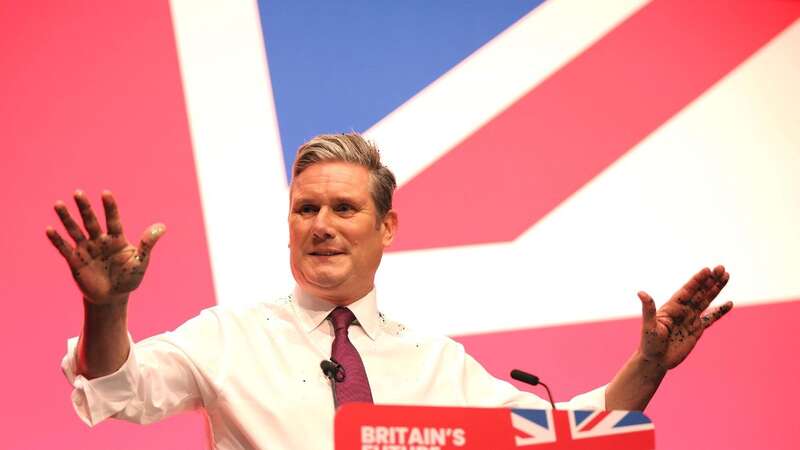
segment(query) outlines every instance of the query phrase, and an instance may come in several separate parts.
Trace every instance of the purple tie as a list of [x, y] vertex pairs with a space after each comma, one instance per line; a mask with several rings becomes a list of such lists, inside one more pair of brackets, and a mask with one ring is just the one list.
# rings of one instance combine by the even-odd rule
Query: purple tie
[[355, 319], [355, 315], [348, 308], [337, 307], [329, 315], [334, 328], [335, 336], [332, 346], [332, 358], [344, 368], [344, 379], [334, 383], [337, 403], [336, 407], [351, 402], [364, 402], [373, 403], [370, 386], [362, 360], [357, 350], [350, 341], [348, 337], [348, 328]]

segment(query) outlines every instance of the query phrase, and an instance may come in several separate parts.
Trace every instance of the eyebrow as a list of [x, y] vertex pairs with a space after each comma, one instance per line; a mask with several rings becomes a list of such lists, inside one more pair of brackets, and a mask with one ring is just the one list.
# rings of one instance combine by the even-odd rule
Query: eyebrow
[[[332, 198], [332, 203], [350, 203], [356, 205], [362, 205], [362, 202], [359, 202], [355, 197], [344, 195], [340, 195]], [[299, 203], [318, 203], [313, 197], [305, 196], [296, 196], [291, 201], [291, 205]]]

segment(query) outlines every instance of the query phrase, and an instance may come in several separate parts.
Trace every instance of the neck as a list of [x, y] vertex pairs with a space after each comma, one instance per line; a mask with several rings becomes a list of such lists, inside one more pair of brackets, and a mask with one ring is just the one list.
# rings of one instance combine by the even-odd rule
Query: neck
[[374, 288], [374, 286], [370, 286], [367, 288], [357, 291], [343, 294], [322, 289], [311, 289], [298, 286], [298, 289], [305, 293], [317, 298], [333, 304], [337, 306], [347, 306], [367, 296]]

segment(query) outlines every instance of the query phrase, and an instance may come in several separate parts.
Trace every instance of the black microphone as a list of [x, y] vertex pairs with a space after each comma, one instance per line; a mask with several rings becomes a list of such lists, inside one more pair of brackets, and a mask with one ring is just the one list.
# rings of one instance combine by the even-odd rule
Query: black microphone
[[320, 366], [323, 373], [331, 382], [331, 386], [333, 398], [334, 406], [338, 408], [338, 403], [336, 395], [335, 383], [344, 381], [345, 374], [344, 369], [335, 359], [331, 358], [331, 360], [321, 360]]
[[345, 377], [345, 368], [334, 359], [332, 358], [329, 360], [325, 360], [321, 361], [320, 366], [323, 372], [327, 378], [331, 379], [331, 381], [340, 382], [344, 381]]
[[514, 379], [533, 386], [540, 385], [544, 386], [547, 392], [549, 400], [553, 409], [556, 409], [549, 387], [545, 383], [541, 382], [539, 378], [532, 374], [517, 369], [513, 369], [510, 373], [511, 377]]

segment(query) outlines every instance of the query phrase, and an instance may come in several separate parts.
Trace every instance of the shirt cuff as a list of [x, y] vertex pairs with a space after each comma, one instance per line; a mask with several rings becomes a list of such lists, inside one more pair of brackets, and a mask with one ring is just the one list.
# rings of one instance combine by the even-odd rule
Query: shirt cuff
[[605, 410], [605, 396], [607, 385], [605, 385], [590, 391], [576, 396], [567, 402], [561, 403], [556, 403], [556, 407], [559, 409], [584, 410]]
[[127, 359], [117, 371], [99, 378], [87, 379], [82, 375], [76, 374], [77, 369], [76, 358], [77, 337], [70, 338], [67, 342], [67, 353], [63, 358], [61, 364], [62, 371], [69, 382], [74, 388], [71, 394], [71, 400], [76, 413], [84, 423], [91, 427], [123, 410], [134, 396], [139, 377], [138, 367], [135, 356], [134, 343], [129, 333], [128, 337], [130, 348]]

